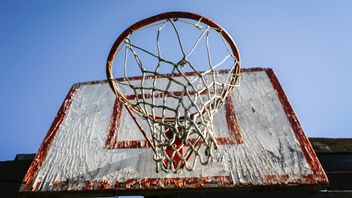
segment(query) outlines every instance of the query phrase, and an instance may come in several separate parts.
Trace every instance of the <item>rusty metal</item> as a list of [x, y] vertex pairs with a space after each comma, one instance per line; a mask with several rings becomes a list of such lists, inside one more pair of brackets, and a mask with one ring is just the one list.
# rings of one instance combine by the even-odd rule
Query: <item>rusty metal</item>
[[[120, 35], [116, 40], [113, 45], [110, 51], [107, 59], [106, 68], [106, 73], [109, 85], [115, 94], [118, 99], [123, 102], [126, 107], [133, 110], [139, 114], [143, 116], [143, 113], [140, 108], [136, 105], [132, 105], [123, 93], [119, 90], [118, 85], [114, 82], [113, 67], [113, 63], [117, 54], [118, 50], [120, 46], [127, 37], [134, 32], [146, 26], [162, 20], [171, 19], [191, 19], [200, 22], [204, 23], [209, 26], [218, 30], [230, 46], [233, 54], [237, 61], [232, 72], [233, 74], [230, 83], [233, 86], [229, 86], [227, 93], [231, 93], [237, 83], [239, 79], [240, 67], [240, 56], [238, 48], [236, 44], [232, 38], [225, 29], [215, 22], [208, 18], [194, 13], [184, 12], [167, 12], [150, 17], [142, 20], [132, 25], [125, 30]], [[172, 121], [176, 118], [172, 117], [162, 118], [167, 119]], [[160, 117], [156, 116], [156, 119], [163, 119]], [[228, 95], [224, 93], [226, 95], [223, 95], [224, 98]], [[148, 115], [152, 118], [154, 116]]]

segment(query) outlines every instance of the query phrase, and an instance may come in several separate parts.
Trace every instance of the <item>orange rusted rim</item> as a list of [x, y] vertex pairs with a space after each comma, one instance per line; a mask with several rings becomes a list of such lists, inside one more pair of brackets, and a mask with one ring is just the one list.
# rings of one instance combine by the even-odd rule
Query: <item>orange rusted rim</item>
[[[119, 47], [128, 36], [135, 31], [143, 27], [153, 23], [159, 21], [167, 19], [176, 19], [181, 18], [192, 19], [203, 23], [208, 25], [213, 28], [217, 29], [228, 43], [231, 49], [233, 54], [237, 60], [233, 73], [232, 78], [230, 84], [233, 85], [229, 87], [229, 91], [226, 93], [231, 93], [239, 78], [240, 68], [240, 56], [238, 48], [231, 36], [227, 32], [227, 31], [215, 22], [210, 19], [194, 13], [184, 12], [167, 12], [150, 17], [142, 20], [134, 24], [129, 27], [123, 32], [119, 36], [114, 43], [109, 53], [106, 65], [106, 73], [108, 82], [111, 88], [115, 94], [117, 98], [129, 108], [133, 110], [143, 116], [141, 109], [136, 106], [131, 105], [131, 104], [128, 100], [120, 91], [114, 80], [113, 71], [113, 63]], [[166, 119], [172, 121], [174, 118], [168, 118]], [[227, 97], [228, 94], [223, 96], [223, 97]], [[160, 117], [156, 119], [161, 119]]]

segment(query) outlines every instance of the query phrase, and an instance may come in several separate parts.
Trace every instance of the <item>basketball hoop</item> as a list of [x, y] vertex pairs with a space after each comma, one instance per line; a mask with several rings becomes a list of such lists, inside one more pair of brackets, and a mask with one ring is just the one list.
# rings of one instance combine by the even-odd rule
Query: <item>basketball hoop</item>
[[[126, 29], [117, 39], [112, 47], [107, 60], [107, 78], [110, 86], [118, 99], [124, 104], [154, 152], [154, 159], [156, 163], [156, 171], [162, 170], [167, 172], [171, 170], [175, 172], [182, 169], [193, 170], [198, 162], [205, 166], [209, 161], [213, 150], [217, 148], [217, 144], [213, 134], [213, 117], [224, 103], [226, 98], [232, 91], [239, 81], [240, 65], [240, 57], [238, 49], [230, 35], [220, 26], [208, 18], [193, 13], [181, 12], [170, 12], [157, 15], [138, 22]], [[167, 26], [176, 38], [176, 46], [167, 46], [171, 48], [179, 48], [182, 56], [175, 61], [165, 57], [160, 46], [160, 36]], [[135, 33], [155, 27], [156, 52], [147, 49], [132, 40]], [[209, 41], [210, 35], [219, 38], [224, 49], [223, 59], [215, 64], [212, 63]], [[208, 63], [205, 69], [193, 63], [190, 57], [194, 54], [201, 41], [205, 41], [205, 53], [199, 57], [205, 59]], [[180, 28], [184, 30], [190, 27], [200, 35], [187, 50], [183, 43]], [[121, 71], [117, 73], [125, 78], [124, 82], [115, 80], [113, 73], [113, 64], [119, 53], [122, 61], [117, 66]], [[138, 122], [133, 112], [144, 118], [148, 124], [151, 133], [149, 137], [142, 126]], [[230, 70], [225, 77], [219, 77], [219, 67], [227, 63]], [[139, 54], [145, 54], [156, 63], [145, 63]], [[132, 78], [129, 74], [137, 71], [143, 78], [138, 80]], [[135, 68], [131, 67], [128, 61], [130, 56], [134, 58]], [[152, 79], [151, 83], [147, 83], [146, 79]], [[167, 73], [163, 71], [165, 68], [169, 69]], [[191, 35], [191, 31], [186, 34]]]

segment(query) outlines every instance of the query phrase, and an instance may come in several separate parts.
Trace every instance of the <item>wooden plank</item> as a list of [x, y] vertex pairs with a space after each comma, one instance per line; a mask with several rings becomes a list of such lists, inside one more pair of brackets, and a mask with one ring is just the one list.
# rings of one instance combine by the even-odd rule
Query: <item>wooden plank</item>
[[[175, 173], [156, 172], [152, 149], [142, 146], [122, 148], [106, 147], [107, 138], [117, 138], [117, 142], [130, 141], [143, 143], [144, 137], [139, 132], [138, 128], [124, 108], [118, 117], [114, 113], [115, 97], [106, 82], [102, 81], [76, 84], [70, 93], [52, 127], [49, 131], [23, 182], [21, 192], [54, 192], [61, 191], [70, 192], [83, 191], [101, 193], [126, 191], [131, 190], [141, 192], [145, 190], [219, 188], [229, 189], [264, 188], [312, 185], [321, 186], [327, 184], [327, 178], [289, 102], [272, 70], [255, 68], [246, 70], [241, 74], [241, 86], [232, 93], [231, 100], [237, 116], [232, 116], [237, 122], [241, 136], [241, 144], [233, 142], [219, 145], [218, 149], [214, 151], [211, 162], [207, 166], [197, 165], [194, 171], [183, 171]], [[226, 110], [223, 106], [214, 119], [214, 137], [219, 138], [229, 138], [230, 134], [226, 117]], [[119, 118], [118, 127], [111, 127], [111, 121], [114, 116]], [[149, 128], [142, 118], [138, 118], [145, 130]], [[116, 134], [112, 133], [112, 129], [116, 130]]]
[[316, 152], [320, 154], [326, 153], [327, 154], [332, 153], [334, 154], [339, 153], [352, 154], [352, 139], [350, 138], [310, 138], [310, 140], [315, 151]]

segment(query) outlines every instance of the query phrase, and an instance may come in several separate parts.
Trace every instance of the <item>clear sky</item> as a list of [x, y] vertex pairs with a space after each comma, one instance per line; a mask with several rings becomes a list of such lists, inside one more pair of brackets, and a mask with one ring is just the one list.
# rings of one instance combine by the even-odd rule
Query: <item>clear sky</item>
[[213, 19], [223, 26], [234, 38], [240, 49], [243, 67], [269, 67], [273, 68], [293, 106], [307, 135], [314, 137], [352, 137], [352, 121], [351, 117], [352, 107], [352, 67], [351, 63], [352, 31], [352, 1], [327, 1], [323, 0], [311, 1], [229, 1], [220, 0], [212, 1], [183, 1], [179, 0], [169, 1], [133, 1], [71, 1], [51, 1], [1, 0], [0, 5], [0, 132], [0, 160], [12, 160], [16, 153], [33, 153], [37, 151], [59, 108], [72, 84], [78, 82], [105, 79], [105, 62], [111, 46], [118, 35], [131, 24], [146, 17], [168, 11], [186, 11], [195, 12]]

